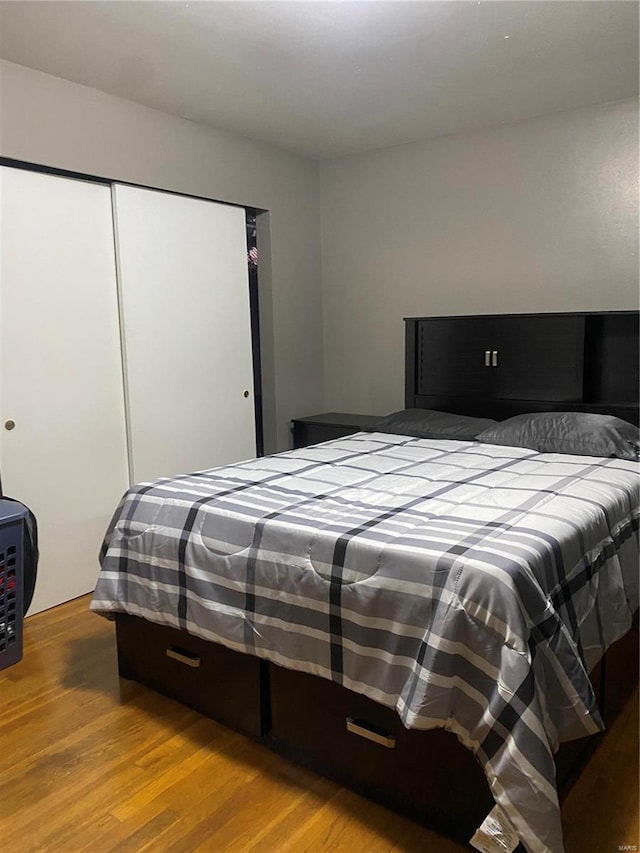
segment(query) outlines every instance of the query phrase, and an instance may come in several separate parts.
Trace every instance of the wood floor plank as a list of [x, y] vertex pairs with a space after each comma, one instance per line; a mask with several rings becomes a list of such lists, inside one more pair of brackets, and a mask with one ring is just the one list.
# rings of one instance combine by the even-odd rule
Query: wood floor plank
[[[23, 662], [0, 672], [0, 810], [21, 830], [10, 839], [13, 853], [280, 853], [461, 853], [469, 849], [360, 797], [175, 702], [141, 686], [118, 678], [113, 624], [88, 612], [88, 596], [27, 619]], [[616, 851], [619, 845], [639, 845], [638, 768], [638, 690], [599, 747], [562, 808], [567, 853]]]
[[[607, 736], [598, 747], [586, 770], [570, 792], [563, 806], [563, 821], [567, 851], [597, 849], [617, 851], [626, 845], [628, 849], [639, 848], [640, 828], [638, 798], [638, 792], [640, 741], [638, 719], [638, 688]], [[594, 847], [594, 830], [599, 843], [601, 847]]]

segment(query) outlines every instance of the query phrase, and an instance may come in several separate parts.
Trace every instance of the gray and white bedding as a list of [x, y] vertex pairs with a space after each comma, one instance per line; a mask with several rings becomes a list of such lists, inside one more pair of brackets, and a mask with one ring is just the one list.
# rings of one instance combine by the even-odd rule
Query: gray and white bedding
[[566, 455], [472, 442], [362, 433], [316, 446], [194, 474], [136, 486], [124, 496], [107, 533], [92, 609], [104, 615], [125, 612], [171, 626], [287, 667], [330, 679], [396, 710], [408, 728], [444, 727], [454, 733], [480, 760], [496, 800], [530, 853], [563, 850], [553, 757], [559, 742], [597, 732], [603, 727], [587, 673], [610, 644], [628, 630], [638, 603], [639, 476], [637, 463], [618, 459]]

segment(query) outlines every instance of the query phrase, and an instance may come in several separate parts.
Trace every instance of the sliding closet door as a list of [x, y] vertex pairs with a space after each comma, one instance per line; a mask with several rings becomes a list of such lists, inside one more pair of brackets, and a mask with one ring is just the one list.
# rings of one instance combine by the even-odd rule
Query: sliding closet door
[[125, 359], [131, 474], [134, 483], [199, 470], [256, 456], [248, 277], [246, 257], [246, 230], [244, 210], [220, 204], [154, 191], [116, 185], [113, 190]]
[[124, 407], [110, 191], [106, 186], [4, 167], [0, 171], [1, 214], [0, 391], [0, 469], [4, 493], [28, 504], [39, 520], [40, 565], [31, 614], [93, 590], [98, 571], [97, 555], [111, 516], [128, 483]]

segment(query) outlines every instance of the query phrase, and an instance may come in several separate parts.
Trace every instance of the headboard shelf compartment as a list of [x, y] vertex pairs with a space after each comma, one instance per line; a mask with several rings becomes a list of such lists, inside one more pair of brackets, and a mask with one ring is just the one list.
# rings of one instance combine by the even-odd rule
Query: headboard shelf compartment
[[629, 402], [635, 400], [637, 405], [640, 379], [638, 350], [639, 346], [639, 316], [637, 312], [592, 315], [586, 318], [585, 333], [585, 371], [584, 398], [586, 402], [605, 403], [616, 401]]
[[639, 313], [635, 311], [488, 315], [406, 318], [406, 408], [428, 408], [500, 419], [524, 412], [572, 410], [614, 414], [638, 424], [639, 344]]

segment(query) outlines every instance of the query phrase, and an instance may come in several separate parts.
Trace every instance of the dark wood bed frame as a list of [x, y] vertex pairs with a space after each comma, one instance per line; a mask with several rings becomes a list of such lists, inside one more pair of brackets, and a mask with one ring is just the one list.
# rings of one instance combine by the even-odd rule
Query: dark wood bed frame
[[[327, 680], [282, 668], [165, 626], [121, 614], [116, 616], [119, 673], [173, 697], [329, 777], [464, 842], [468, 840], [494, 804], [483, 771], [471, 753], [448, 731], [407, 731], [394, 711]], [[527, 411], [576, 410], [615, 414], [638, 425], [639, 313], [623, 312], [419, 318], [406, 319], [406, 408], [428, 408], [500, 419]], [[638, 614], [633, 629], [610, 649], [590, 675], [608, 725], [618, 715], [638, 681]], [[557, 779], [561, 798], [568, 792], [602, 735], [563, 744], [556, 757]]]

